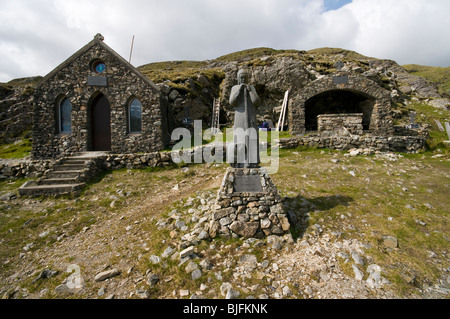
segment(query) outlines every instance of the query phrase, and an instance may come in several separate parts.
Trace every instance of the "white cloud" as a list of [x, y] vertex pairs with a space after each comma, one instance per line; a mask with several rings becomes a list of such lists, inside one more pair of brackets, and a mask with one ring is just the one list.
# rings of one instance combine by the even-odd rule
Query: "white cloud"
[[450, 21], [447, 16], [450, 11], [450, 1], [428, 0], [354, 0], [347, 8], [352, 11], [358, 21], [359, 29], [353, 48], [358, 50], [362, 53], [377, 57], [398, 60], [401, 64], [411, 63], [450, 66], [450, 39], [446, 33], [450, 30]]
[[[450, 29], [449, 20], [446, 16], [450, 10], [450, 0], [355, 0], [347, 5], [348, 0], [284, 0], [168, 0], [164, 1], [150, 0], [96, 0], [3, 0], [0, 10], [0, 81], [7, 81], [13, 78], [46, 74], [88, 42], [99, 32], [105, 36], [105, 42], [128, 60], [132, 35], [136, 36], [132, 63], [137, 66], [156, 61], [189, 59], [194, 60], [210, 59], [239, 50], [262, 46], [280, 49], [311, 49], [319, 47], [339, 47], [356, 51], [369, 56], [393, 59], [401, 64], [408, 63], [449, 66], [450, 42], [445, 32]], [[345, 3], [338, 10], [326, 11], [326, 8], [335, 8]]]

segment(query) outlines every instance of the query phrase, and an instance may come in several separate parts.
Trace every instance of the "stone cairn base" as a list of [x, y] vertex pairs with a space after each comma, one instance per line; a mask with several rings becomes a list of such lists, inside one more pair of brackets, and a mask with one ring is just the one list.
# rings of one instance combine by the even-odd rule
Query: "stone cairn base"
[[211, 216], [209, 233], [211, 237], [221, 236], [230, 237], [250, 237], [261, 238], [272, 235], [283, 235], [289, 231], [290, 225], [280, 196], [278, 190], [272, 181], [266, 169], [262, 168], [233, 168], [228, 168], [217, 196], [215, 208]]

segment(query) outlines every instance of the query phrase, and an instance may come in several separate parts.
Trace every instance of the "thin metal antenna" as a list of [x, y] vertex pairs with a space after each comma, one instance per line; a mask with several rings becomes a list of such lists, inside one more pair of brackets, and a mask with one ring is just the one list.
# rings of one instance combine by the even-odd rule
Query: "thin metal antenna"
[[131, 48], [130, 52], [129, 63], [131, 63], [131, 59], [133, 50], [134, 40], [135, 36], [133, 34]]

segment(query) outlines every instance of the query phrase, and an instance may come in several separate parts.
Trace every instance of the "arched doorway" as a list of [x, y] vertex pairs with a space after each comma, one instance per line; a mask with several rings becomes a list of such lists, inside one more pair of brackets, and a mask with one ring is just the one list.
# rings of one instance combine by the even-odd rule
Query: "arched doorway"
[[91, 151], [111, 151], [111, 135], [110, 112], [110, 104], [106, 96], [102, 94], [98, 94], [93, 100], [91, 104], [90, 111], [90, 146]]
[[359, 113], [363, 114], [363, 130], [369, 130], [371, 125], [371, 119], [375, 103], [375, 99], [367, 94], [353, 90], [327, 90], [329, 91], [322, 92], [312, 97], [305, 102], [305, 125], [306, 131], [317, 131], [317, 116], [323, 114], [338, 114]]

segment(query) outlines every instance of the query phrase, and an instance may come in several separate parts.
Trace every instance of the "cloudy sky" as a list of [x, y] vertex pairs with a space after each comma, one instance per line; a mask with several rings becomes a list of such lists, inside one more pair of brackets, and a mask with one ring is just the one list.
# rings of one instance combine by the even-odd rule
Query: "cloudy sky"
[[450, 18], [450, 0], [163, 0], [1, 0], [0, 9], [0, 82], [6, 82], [14, 78], [40, 75], [44, 76], [92, 39], [96, 33], [102, 33], [106, 43], [125, 58], [129, 58], [132, 36], [136, 36], [131, 64], [138, 66], [152, 62], [172, 60], [199, 60], [212, 59], [235, 51], [258, 47], [305, 50], [323, 47], [338, 47], [356, 51], [364, 55], [395, 60], [400, 64], [412, 63], [436, 66], [450, 66]]

